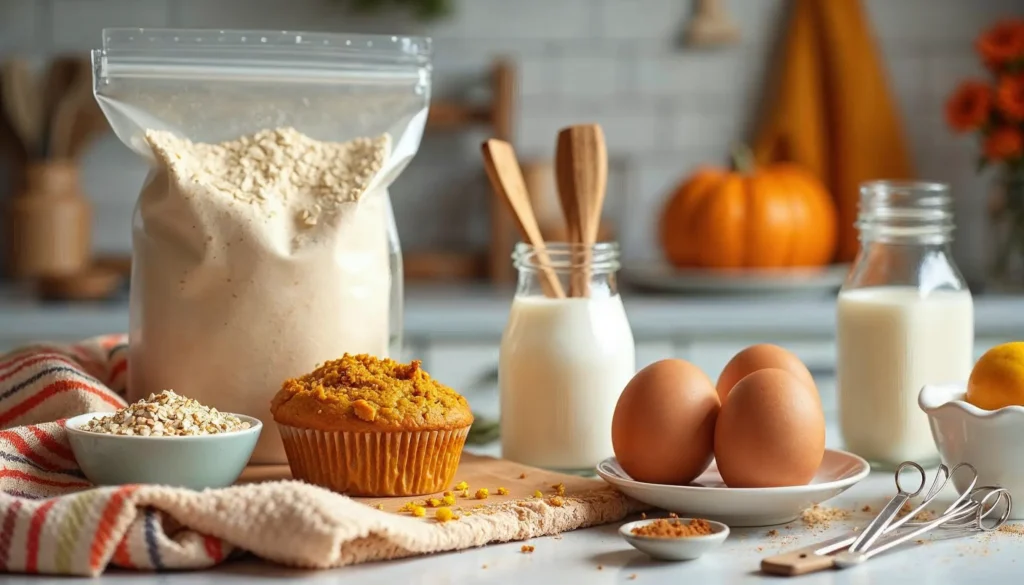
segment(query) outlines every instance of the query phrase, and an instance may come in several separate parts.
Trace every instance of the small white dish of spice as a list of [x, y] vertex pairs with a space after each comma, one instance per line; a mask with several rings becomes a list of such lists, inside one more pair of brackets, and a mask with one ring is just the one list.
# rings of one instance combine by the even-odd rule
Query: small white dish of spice
[[91, 482], [98, 485], [116, 485], [137, 483], [170, 485], [199, 489], [228, 486], [235, 482], [247, 464], [261, 432], [262, 424], [257, 418], [221, 412], [165, 389], [113, 413], [90, 413], [67, 419], [66, 428], [71, 448], [82, 471]]
[[697, 518], [696, 519], [671, 517], [635, 521], [623, 525], [619, 531], [625, 540], [635, 548], [658, 560], [675, 561], [693, 560], [718, 547], [725, 541], [730, 532], [729, 526], [721, 523]]

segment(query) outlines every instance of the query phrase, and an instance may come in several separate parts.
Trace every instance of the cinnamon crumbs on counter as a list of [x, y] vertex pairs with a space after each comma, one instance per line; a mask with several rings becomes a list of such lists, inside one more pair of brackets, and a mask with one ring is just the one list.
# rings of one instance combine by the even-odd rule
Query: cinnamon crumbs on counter
[[521, 552], [525, 554], [531, 553], [535, 551], [535, 547], [531, 545], [522, 545], [521, 548]]
[[804, 510], [801, 515], [801, 518], [804, 523], [811, 526], [827, 526], [830, 522], [840, 520], [845, 520], [850, 518], [851, 512], [843, 509], [823, 507], [817, 504], [812, 507]]
[[[928, 522], [935, 519], [936, 515], [933, 511], [925, 509], [917, 513], [911, 520], [915, 522]], [[900, 510], [899, 509], [898, 517], [903, 517], [910, 513], [916, 506], [912, 506], [909, 501], [904, 503]]]
[[661, 538], [683, 538], [708, 535], [713, 533], [711, 526], [707, 520], [701, 519], [694, 519], [685, 524], [680, 519], [658, 519], [648, 524], [631, 529], [632, 534], [639, 536]]
[[998, 532], [1016, 535], [1019, 536], [1024, 536], [1024, 524], [1004, 524], [997, 529]]

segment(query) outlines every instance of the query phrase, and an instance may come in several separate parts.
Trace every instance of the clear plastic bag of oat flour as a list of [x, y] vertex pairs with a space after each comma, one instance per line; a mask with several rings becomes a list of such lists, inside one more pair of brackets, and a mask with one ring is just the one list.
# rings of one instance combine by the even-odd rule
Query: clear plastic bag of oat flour
[[258, 417], [266, 426], [251, 462], [285, 463], [285, 455], [269, 412], [270, 400], [285, 379], [311, 371], [315, 365], [348, 352], [387, 355], [401, 346], [401, 256], [387, 189], [418, 150], [427, 115], [430, 90], [430, 40], [420, 38], [287, 32], [108, 29], [103, 32], [103, 48], [93, 52], [94, 93], [119, 139], [151, 163], [151, 171], [141, 189], [134, 215], [130, 313], [129, 400], [168, 388], [222, 410]]

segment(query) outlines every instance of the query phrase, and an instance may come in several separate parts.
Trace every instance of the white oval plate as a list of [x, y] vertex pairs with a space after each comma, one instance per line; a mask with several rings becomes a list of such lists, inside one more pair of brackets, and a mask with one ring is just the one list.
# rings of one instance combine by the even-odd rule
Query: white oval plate
[[790, 522], [798, 518], [803, 510], [832, 498], [854, 485], [869, 474], [870, 468], [865, 460], [855, 455], [842, 451], [826, 449], [823, 460], [816, 475], [808, 485], [771, 488], [729, 488], [725, 486], [714, 462], [692, 485], [684, 486], [651, 484], [632, 480], [621, 468], [614, 457], [602, 461], [597, 467], [598, 475], [627, 495], [642, 502], [683, 516], [698, 517], [717, 521], [733, 527], [775, 525]]

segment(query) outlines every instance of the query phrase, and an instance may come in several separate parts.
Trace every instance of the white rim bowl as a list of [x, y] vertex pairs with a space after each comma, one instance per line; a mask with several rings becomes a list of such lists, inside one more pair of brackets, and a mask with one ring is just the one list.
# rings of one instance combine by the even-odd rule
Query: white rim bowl
[[[634, 528], [651, 524], [659, 519], [645, 519], [624, 524], [619, 528], [619, 533], [630, 545], [655, 559], [671, 561], [693, 560], [720, 546], [726, 540], [730, 533], [729, 527], [725, 524], [719, 522], [708, 520], [712, 530], [712, 534], [677, 538], [665, 538], [636, 535], [631, 532]], [[682, 522], [689, 522], [694, 518], [672, 518]]]

